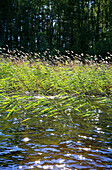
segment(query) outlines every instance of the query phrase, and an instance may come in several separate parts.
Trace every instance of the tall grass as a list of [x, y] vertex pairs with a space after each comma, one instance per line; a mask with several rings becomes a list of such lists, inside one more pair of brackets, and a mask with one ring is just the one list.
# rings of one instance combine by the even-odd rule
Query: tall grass
[[79, 65], [81, 66], [75, 65], [71, 67], [70, 67], [66, 65], [65, 66], [61, 65], [57, 66], [44, 65], [41, 63], [35, 63], [31, 65], [29, 65], [29, 63], [14, 64], [11, 62], [6, 62], [8, 63], [1, 62], [0, 65], [0, 89], [8, 93], [25, 93], [26, 91], [30, 93], [34, 93], [34, 92], [38, 94], [51, 95], [62, 93], [66, 93], [74, 95], [84, 94], [88, 95], [103, 96], [111, 96], [112, 92], [112, 69], [111, 65], [110, 67], [105, 65], [93, 65], [87, 66]]
[[[111, 103], [112, 91], [112, 67], [108, 65], [80, 65], [72, 64], [72, 66], [69, 66], [68, 63], [64, 64], [58, 64], [57, 66], [46, 64], [41, 63], [43, 62], [36, 62], [32, 63], [28, 61], [22, 62], [13, 62], [4, 60], [0, 62], [0, 108], [2, 113], [7, 114], [6, 119], [12, 114], [19, 113], [22, 115], [27, 111], [33, 112], [35, 116], [39, 116], [45, 114], [48, 116], [55, 116], [59, 112], [66, 114], [70, 112], [74, 112], [79, 114], [83, 116], [94, 115], [94, 110], [100, 106], [101, 108], [107, 101]], [[98, 105], [97, 103], [93, 102], [96, 98], [100, 98], [101, 104]], [[107, 104], [109, 110], [111, 107]]]

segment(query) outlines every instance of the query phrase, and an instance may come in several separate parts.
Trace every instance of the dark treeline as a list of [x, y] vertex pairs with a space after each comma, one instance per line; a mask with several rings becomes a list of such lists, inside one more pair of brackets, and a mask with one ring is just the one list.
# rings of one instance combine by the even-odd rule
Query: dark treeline
[[45, 51], [48, 47], [51, 51], [55, 48], [61, 51], [68, 50], [72, 50], [76, 53], [80, 53], [99, 54], [104, 55], [108, 52], [112, 53], [112, 0], [52, 0], [4, 0], [0, 2], [0, 46], [3, 47], [7, 44], [11, 50], [16, 48], [19, 49], [22, 45], [27, 52]]

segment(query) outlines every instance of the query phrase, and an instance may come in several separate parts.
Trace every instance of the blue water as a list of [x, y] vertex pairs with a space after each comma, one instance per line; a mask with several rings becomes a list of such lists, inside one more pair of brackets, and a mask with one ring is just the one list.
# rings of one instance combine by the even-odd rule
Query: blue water
[[99, 111], [92, 119], [82, 118], [74, 113], [70, 114], [66, 116], [60, 114], [56, 117], [47, 118], [47, 116], [34, 117], [31, 113], [27, 114], [31, 119], [23, 123], [20, 121], [20, 117], [19, 113], [15, 119], [14, 115], [7, 120], [3, 119], [5, 118], [2, 113], [0, 116], [0, 170], [13, 170], [20, 169], [24, 170], [29, 169], [51, 169], [55, 170], [62, 169], [60, 170], [71, 169], [95, 169], [112, 169], [112, 118], [111, 114], [106, 113]]

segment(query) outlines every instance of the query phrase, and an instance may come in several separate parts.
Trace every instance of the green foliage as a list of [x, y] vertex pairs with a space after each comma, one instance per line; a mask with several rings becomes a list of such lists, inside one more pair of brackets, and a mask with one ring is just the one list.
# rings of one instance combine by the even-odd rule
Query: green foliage
[[110, 42], [107, 40], [101, 40], [99, 41], [95, 44], [93, 50], [94, 48], [94, 53], [98, 55], [101, 54], [104, 58], [109, 50], [112, 54], [112, 47], [111, 49], [112, 45], [112, 42]]
[[[112, 1], [108, 0], [98, 1], [87, 0], [89, 1], [79, 0], [73, 1], [53, 0], [49, 1], [41, 0], [43, 1], [32, 0], [28, 1], [24, 0], [16, 0], [10, 1], [6, 0], [8, 1], [1, 2], [0, 15], [0, 33], [1, 31], [0, 40], [0, 46], [4, 47], [7, 43], [10, 49], [20, 48], [22, 45], [28, 52], [31, 51], [35, 52], [38, 51], [45, 51], [48, 47], [51, 50], [55, 48], [60, 49], [66, 49], [73, 50], [77, 53], [91, 52], [93, 48], [95, 54], [100, 54], [104, 53], [103, 47], [105, 48], [105, 52], [109, 51], [110, 53], [112, 50], [106, 45], [105, 47], [105, 40], [109, 42], [111, 48], [112, 42]], [[103, 51], [100, 51], [100, 46]]]
[[[20, 63], [5, 62], [0, 62], [0, 108], [1, 112], [7, 114], [6, 118], [16, 113], [24, 114], [29, 111], [35, 115], [36, 117], [45, 114], [48, 116], [56, 116], [60, 112], [63, 114], [74, 113], [79, 114], [83, 116], [87, 116], [94, 115], [94, 109], [104, 106], [107, 101], [111, 103], [112, 89], [112, 71], [111, 66], [105, 65], [93, 65], [87, 66], [79, 65], [74, 65], [71, 67], [68, 65], [63, 66], [63, 65], [54, 66], [46, 64], [39, 62], [32, 64], [28, 62]], [[96, 97], [100, 97], [100, 103], [99, 107], [96, 102]], [[108, 103], [108, 109], [111, 109]]]

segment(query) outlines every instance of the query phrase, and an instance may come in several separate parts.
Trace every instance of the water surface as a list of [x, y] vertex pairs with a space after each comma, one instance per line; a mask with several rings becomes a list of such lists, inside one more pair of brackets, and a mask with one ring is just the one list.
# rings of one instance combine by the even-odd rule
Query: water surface
[[2, 112], [0, 115], [0, 170], [13, 170], [20, 169], [24, 170], [29, 169], [52, 169], [56, 170], [61, 169], [61, 170], [70, 169], [103, 169], [112, 169], [112, 115], [104, 110], [105, 111], [95, 110], [96, 114], [93, 118], [83, 118], [74, 113], [66, 115], [62, 115], [60, 112], [58, 116], [48, 118], [44, 115], [39, 117], [34, 117], [33, 113], [27, 113], [25, 118], [30, 117], [31, 119], [23, 123], [20, 121], [21, 117], [21, 113], [17, 115], [11, 116], [8, 120], [4, 120], [5, 116]]

